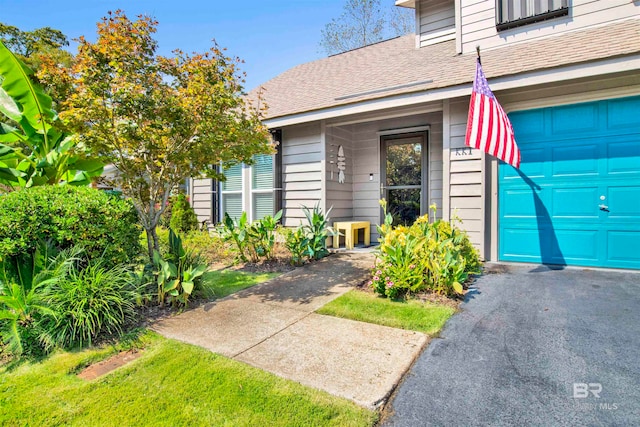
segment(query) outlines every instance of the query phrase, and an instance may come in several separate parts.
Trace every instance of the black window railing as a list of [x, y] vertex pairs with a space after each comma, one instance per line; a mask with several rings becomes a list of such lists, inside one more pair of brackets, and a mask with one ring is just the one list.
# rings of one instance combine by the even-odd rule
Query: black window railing
[[558, 17], [568, 15], [569, 11], [569, 0], [496, 0], [496, 29], [500, 31]]

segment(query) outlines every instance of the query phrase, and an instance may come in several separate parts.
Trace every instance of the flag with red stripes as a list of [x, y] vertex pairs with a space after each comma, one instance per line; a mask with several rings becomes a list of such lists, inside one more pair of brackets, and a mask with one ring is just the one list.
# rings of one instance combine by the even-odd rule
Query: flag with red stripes
[[480, 60], [478, 57], [476, 72], [469, 110], [465, 142], [467, 146], [482, 150], [491, 155], [500, 159], [516, 168], [520, 167], [520, 152], [516, 143], [512, 126], [510, 120], [490, 89], [482, 68]]

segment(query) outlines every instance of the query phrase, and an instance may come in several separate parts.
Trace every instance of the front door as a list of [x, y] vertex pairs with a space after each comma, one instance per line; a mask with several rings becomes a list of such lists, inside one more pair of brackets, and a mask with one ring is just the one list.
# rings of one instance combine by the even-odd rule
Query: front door
[[394, 218], [394, 224], [401, 224], [410, 225], [421, 215], [426, 212], [426, 196], [427, 192], [426, 183], [426, 136], [424, 132], [410, 134], [385, 136], [382, 140], [383, 167], [382, 172], [382, 195], [387, 201], [387, 208]]

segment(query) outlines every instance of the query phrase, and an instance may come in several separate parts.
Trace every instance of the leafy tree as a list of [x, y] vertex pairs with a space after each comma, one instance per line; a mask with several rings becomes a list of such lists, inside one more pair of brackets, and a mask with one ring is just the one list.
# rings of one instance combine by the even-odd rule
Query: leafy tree
[[49, 27], [45, 27], [30, 31], [23, 31], [16, 27], [0, 23], [0, 41], [16, 54], [25, 58], [29, 58], [39, 53], [45, 53], [51, 50], [56, 50], [69, 45], [67, 37], [60, 31]]
[[[156, 227], [172, 190], [187, 177], [200, 175], [225, 179], [215, 168], [220, 163], [251, 162], [252, 155], [271, 152], [268, 130], [260, 123], [260, 113], [245, 102], [238, 70], [239, 59], [226, 56], [216, 43], [207, 53], [187, 55], [177, 49], [172, 57], [157, 56], [157, 43], [153, 38], [158, 22], [144, 15], [132, 22], [122, 11], [115, 11], [97, 24], [97, 38], [94, 44], [81, 37], [78, 52], [66, 76], [72, 83], [73, 94], [65, 101], [61, 117], [81, 135], [82, 141], [105, 161], [114, 165], [118, 169], [117, 185], [132, 199], [146, 232], [149, 258], [153, 259], [153, 251], [159, 249]], [[43, 74], [55, 75], [61, 71], [58, 67]]]
[[378, 42], [390, 37], [403, 35], [413, 31], [414, 13], [412, 9], [399, 8], [394, 6], [390, 9], [381, 9], [380, 0], [346, 0], [341, 17], [332, 19], [321, 32], [321, 40], [320, 45], [328, 56], [343, 52]]

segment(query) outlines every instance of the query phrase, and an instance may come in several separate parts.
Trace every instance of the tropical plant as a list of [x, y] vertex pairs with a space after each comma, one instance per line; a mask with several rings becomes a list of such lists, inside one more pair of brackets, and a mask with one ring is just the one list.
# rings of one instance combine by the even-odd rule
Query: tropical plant
[[251, 161], [254, 154], [272, 152], [270, 134], [260, 120], [261, 112], [246, 100], [238, 69], [239, 59], [226, 56], [221, 48], [215, 44], [207, 53], [189, 55], [179, 51], [169, 58], [157, 55], [158, 44], [153, 38], [158, 22], [143, 15], [133, 22], [121, 11], [115, 11], [98, 23], [95, 43], [80, 37], [78, 51], [70, 68], [52, 67], [39, 73], [42, 79], [63, 74], [70, 80], [73, 93], [63, 101], [61, 116], [67, 125], [78, 133], [84, 143], [106, 163], [114, 164], [120, 173], [116, 179], [117, 185], [134, 202], [147, 238], [147, 251], [150, 261], [159, 247], [156, 228], [172, 190], [188, 177], [203, 176], [222, 179], [217, 165]]
[[59, 250], [76, 245], [84, 247], [87, 259], [103, 258], [107, 267], [122, 263], [130, 263], [138, 257], [141, 251], [138, 239], [140, 228], [136, 211], [129, 201], [105, 194], [95, 189], [83, 187], [61, 186], [43, 186], [10, 193], [0, 197], [0, 259], [16, 258], [16, 262], [22, 262], [24, 257], [30, 257], [42, 241], [49, 240]]
[[64, 280], [58, 280], [43, 289], [42, 296], [53, 313], [53, 317], [48, 319], [47, 326], [50, 336], [56, 345], [67, 347], [80, 347], [89, 346], [102, 336], [122, 335], [124, 325], [136, 318], [135, 306], [141, 295], [136, 287], [135, 277], [126, 265], [121, 264], [108, 268], [101, 259], [88, 261], [86, 266], [78, 262], [73, 262]]
[[308, 241], [302, 226], [300, 226], [293, 230], [289, 229], [285, 229], [285, 245], [291, 255], [291, 264], [298, 266], [303, 264], [305, 260], [307, 252]]
[[24, 264], [16, 268], [8, 263], [6, 259], [0, 263], [1, 274], [0, 279], [0, 340], [7, 345], [10, 352], [19, 357], [23, 353], [34, 355], [50, 350], [56, 344], [45, 323], [56, 317], [55, 311], [51, 309], [43, 295], [44, 290], [63, 280], [80, 253], [79, 249], [70, 249], [53, 256], [54, 249], [48, 242], [41, 242], [28, 260], [23, 259]]
[[185, 233], [198, 229], [198, 220], [194, 210], [191, 206], [187, 197], [187, 196], [181, 193], [177, 195], [171, 204], [170, 228], [179, 233]]
[[12, 187], [28, 187], [47, 184], [57, 184], [62, 182], [74, 185], [88, 185], [92, 177], [99, 176], [103, 170], [103, 162], [85, 157], [86, 150], [75, 135], [67, 134], [59, 130], [60, 126], [56, 112], [52, 108], [52, 99], [31, 78], [33, 72], [0, 41], [0, 112], [6, 119], [0, 123], [0, 184]]
[[317, 260], [323, 258], [329, 254], [327, 247], [327, 239], [335, 234], [334, 230], [328, 226], [330, 220], [329, 215], [331, 208], [324, 214], [317, 204], [312, 210], [305, 206], [301, 207], [308, 223], [302, 226], [307, 241], [306, 250], [306, 254], [309, 258]]
[[25, 345], [28, 349], [27, 353], [39, 353], [38, 349], [50, 342], [45, 329], [40, 326], [40, 319], [46, 315], [54, 316], [56, 314], [46, 306], [38, 292], [37, 287], [26, 290], [15, 282], [7, 284], [0, 284], [0, 341], [6, 344], [10, 353], [20, 357], [25, 350]]
[[201, 261], [198, 255], [184, 249], [181, 238], [170, 229], [169, 232], [169, 243], [170, 251], [167, 255], [167, 259], [163, 259], [159, 252], [155, 251], [153, 260], [156, 268], [155, 272], [158, 291], [158, 304], [163, 305], [167, 299], [174, 305], [181, 304], [186, 306], [190, 296], [196, 289], [200, 281], [201, 277], [207, 270], [207, 265]]
[[250, 223], [248, 221], [246, 212], [243, 212], [237, 220], [232, 219], [226, 211], [223, 222], [223, 235], [226, 240], [232, 242], [235, 246], [239, 259], [244, 262], [248, 261], [246, 254], [248, 250], [248, 244]]
[[254, 253], [256, 257], [263, 257], [268, 260], [272, 259], [276, 235], [275, 230], [282, 216], [282, 209], [273, 216], [268, 215], [259, 220], [253, 222], [249, 230], [249, 244], [252, 248], [252, 253]]

